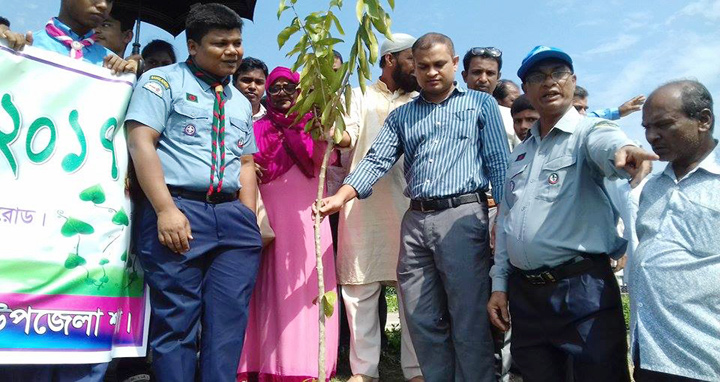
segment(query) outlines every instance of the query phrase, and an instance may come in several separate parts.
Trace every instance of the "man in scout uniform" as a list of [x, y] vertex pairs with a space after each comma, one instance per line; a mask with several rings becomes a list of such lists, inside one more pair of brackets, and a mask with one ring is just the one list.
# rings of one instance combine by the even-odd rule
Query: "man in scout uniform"
[[150, 336], [155, 374], [160, 381], [195, 381], [198, 330], [202, 322], [199, 371], [202, 380], [215, 382], [234, 381], [242, 348], [247, 320], [247, 309], [260, 260], [261, 238], [255, 215], [256, 180], [252, 154], [257, 151], [252, 126], [250, 102], [230, 83], [230, 77], [237, 69], [242, 57], [242, 21], [235, 12], [220, 4], [205, 4], [193, 8], [186, 22], [189, 56], [188, 61], [151, 70], [141, 77], [131, 100], [127, 116], [129, 150], [136, 165], [138, 181], [147, 198], [138, 210], [137, 248], [151, 292], [153, 323]]
[[540, 119], [533, 125], [524, 141], [516, 147], [510, 159], [496, 230], [495, 264], [491, 271], [493, 292], [487, 305], [492, 323], [505, 332], [511, 326], [508, 305], [512, 314], [512, 356], [526, 381], [562, 381], [566, 379], [566, 363], [572, 359], [574, 381], [629, 381], [626, 334], [619, 289], [608, 260], [624, 254], [627, 242], [618, 236], [615, 227], [617, 218], [603, 184], [603, 178], [618, 179], [645, 175], [641, 169], [644, 161], [658, 159], [655, 155], [638, 148], [613, 122], [596, 118], [584, 118], [572, 106], [576, 79], [571, 58], [560, 49], [538, 46], [524, 59], [518, 73], [529, 101], [539, 114]]

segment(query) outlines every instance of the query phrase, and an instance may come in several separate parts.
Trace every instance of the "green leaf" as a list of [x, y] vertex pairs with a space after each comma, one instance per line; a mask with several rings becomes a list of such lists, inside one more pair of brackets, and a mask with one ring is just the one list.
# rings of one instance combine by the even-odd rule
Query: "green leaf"
[[109, 278], [106, 274], [105, 276], [101, 277], [99, 281], [104, 284], [109, 282]]
[[281, 16], [284, 11], [290, 8], [290, 7], [286, 5], [286, 1], [284, 0], [280, 0], [279, 8], [277, 13], [277, 17], [279, 20]]
[[107, 258], [103, 258], [99, 261], [99, 265], [105, 265], [109, 263], [109, 260]]
[[335, 44], [344, 42], [344, 40], [336, 38], [330, 37], [317, 41], [316, 45], [329, 46], [335, 45]]
[[331, 18], [337, 29], [340, 34], [343, 35], [345, 34], [344, 29], [343, 29], [339, 20], [333, 13], [329, 13], [327, 17]]
[[287, 27], [281, 31], [278, 35], [277, 40], [279, 48], [281, 49], [292, 35], [297, 32], [298, 32], [300, 28], [299, 25], [294, 22], [293, 23], [293, 24]]
[[346, 111], [349, 113], [351, 108], [352, 88], [349, 84], [347, 85], [346, 85], [344, 94]]
[[358, 22], [362, 22], [363, 14], [365, 10], [365, 2], [362, 0], [357, 0], [356, 7], [356, 14]]
[[346, 126], [345, 125], [343, 117], [339, 114], [336, 118], [336, 121], [334, 127], [334, 132], [333, 139], [335, 144], [339, 144], [342, 139]]
[[80, 199], [84, 201], [89, 201], [95, 204], [101, 204], [105, 202], [106, 198], [105, 194], [100, 184], [95, 185], [90, 187], [82, 191], [79, 195]]
[[87, 235], [94, 233], [94, 228], [89, 224], [77, 219], [70, 217], [63, 225], [61, 228], [61, 234], [66, 237], [70, 237], [74, 236], [78, 234]]
[[120, 258], [123, 262], [127, 261], [127, 251], [124, 251]]
[[335, 291], [327, 291], [323, 296], [321, 300], [322, 302], [322, 306], [325, 316], [329, 318], [333, 315], [334, 311], [334, 306], [337, 300], [337, 295]]
[[74, 253], [70, 253], [67, 258], [64, 264], [65, 268], [69, 269], [73, 269], [79, 266], [86, 264], [86, 260], [82, 257]]
[[124, 208], [119, 209], [114, 215], [112, 219], [112, 223], [116, 225], [120, 225], [129, 226], [129, 219], [127, 214], [124, 209]]
[[93, 278], [86, 278], [85, 281], [86, 284], [90, 285], [94, 285], [96, 280]]
[[395, 5], [395, 1], [393, 0], [388, 0], [388, 2], [390, 6], [390, 8], [394, 10]]
[[338, 8], [339, 9], [343, 8], [342, 7], [343, 0], [331, 0], [329, 5], [331, 9], [333, 6]]

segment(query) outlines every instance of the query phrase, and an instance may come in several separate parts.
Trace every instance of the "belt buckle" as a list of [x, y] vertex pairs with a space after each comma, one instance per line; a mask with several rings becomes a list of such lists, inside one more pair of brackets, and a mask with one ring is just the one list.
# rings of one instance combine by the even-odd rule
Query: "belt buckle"
[[435, 210], [428, 208], [425, 207], [425, 203], [424, 201], [420, 201], [420, 211], [423, 212], [431, 212]]
[[525, 274], [525, 277], [531, 284], [536, 285], [544, 285], [548, 282], [544, 279], [543, 275], [545, 272], [538, 274]]

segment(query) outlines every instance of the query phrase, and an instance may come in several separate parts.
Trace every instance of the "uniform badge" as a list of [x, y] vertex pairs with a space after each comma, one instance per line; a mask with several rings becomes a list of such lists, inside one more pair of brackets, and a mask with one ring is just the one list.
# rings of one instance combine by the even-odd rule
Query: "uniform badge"
[[244, 146], [243, 142], [241, 141], [243, 140], [239, 140], [237, 143], [238, 148], [243, 148]]
[[197, 103], [198, 101], [198, 99], [196, 95], [188, 93], [186, 93], [186, 100], [188, 101]]
[[148, 82], [142, 87], [145, 89], [149, 91], [157, 96], [161, 98], [163, 97], [163, 87], [159, 84], [155, 82]]
[[551, 173], [548, 179], [548, 183], [552, 185], [557, 184], [559, 180], [559, 175], [556, 173]]
[[196, 129], [194, 125], [190, 124], [188, 124], [184, 129], [184, 134], [190, 136], [194, 136], [196, 133]]
[[159, 83], [166, 89], [170, 89], [170, 86], [167, 80], [157, 75], [151, 75], [149, 78], [149, 80], [155, 81]]
[[523, 160], [525, 158], [526, 154], [527, 153], [523, 153], [517, 156], [519, 157], [516, 158], [516, 162], [519, 161]]
[[511, 192], [514, 191], [515, 187], [515, 183], [514, 181], [510, 181], [509, 186]]

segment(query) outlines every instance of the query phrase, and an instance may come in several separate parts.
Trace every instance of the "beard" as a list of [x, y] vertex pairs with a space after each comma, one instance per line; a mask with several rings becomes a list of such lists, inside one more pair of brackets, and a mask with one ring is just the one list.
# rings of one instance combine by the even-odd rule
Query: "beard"
[[400, 65], [396, 65], [392, 73], [392, 78], [399, 88], [408, 93], [414, 91], [419, 91], [420, 88], [415, 76], [408, 74], [404, 73]]

